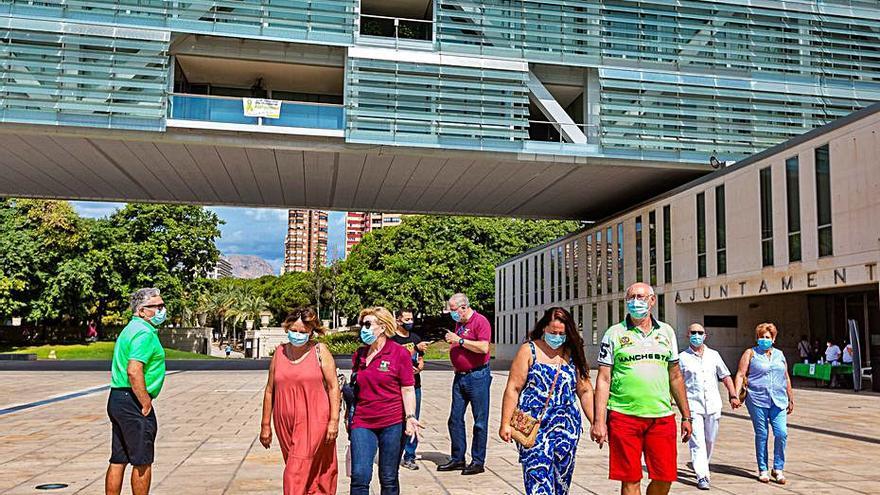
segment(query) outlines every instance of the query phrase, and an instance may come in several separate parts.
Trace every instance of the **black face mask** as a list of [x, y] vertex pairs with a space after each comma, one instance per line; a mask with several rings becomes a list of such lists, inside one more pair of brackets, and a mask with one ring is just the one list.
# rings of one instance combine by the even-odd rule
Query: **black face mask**
[[410, 331], [413, 329], [414, 325], [413, 323], [406, 323], [402, 324], [402, 326], [405, 330]]

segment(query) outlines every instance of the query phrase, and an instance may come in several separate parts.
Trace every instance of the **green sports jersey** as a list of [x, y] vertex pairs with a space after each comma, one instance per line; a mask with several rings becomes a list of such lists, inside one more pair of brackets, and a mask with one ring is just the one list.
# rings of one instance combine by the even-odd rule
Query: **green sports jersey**
[[668, 324], [652, 319], [653, 328], [646, 336], [639, 328], [633, 327], [628, 315], [624, 321], [610, 327], [606, 332], [601, 343], [598, 362], [600, 366], [611, 366], [611, 383], [607, 409], [628, 415], [649, 418], [665, 417], [673, 414], [669, 384], [669, 365], [678, 361], [679, 355], [675, 332]]
[[111, 373], [111, 388], [131, 388], [127, 372], [127, 367], [130, 360], [135, 360], [143, 362], [146, 387], [147, 391], [152, 398], [157, 397], [163, 385], [166, 370], [165, 365], [165, 352], [161, 345], [156, 329], [144, 319], [134, 316], [117, 338], [114, 349]]

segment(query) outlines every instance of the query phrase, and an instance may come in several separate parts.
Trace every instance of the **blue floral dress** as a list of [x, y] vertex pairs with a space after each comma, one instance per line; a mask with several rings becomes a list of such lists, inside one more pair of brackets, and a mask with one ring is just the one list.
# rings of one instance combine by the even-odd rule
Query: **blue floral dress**
[[[535, 445], [527, 450], [519, 445], [519, 460], [523, 467], [523, 475], [526, 493], [530, 495], [568, 495], [574, 469], [576, 449], [582, 430], [582, 417], [579, 409], [576, 391], [577, 381], [577, 371], [572, 362], [560, 366], [537, 362], [534, 342], [529, 342], [532, 355], [532, 364], [528, 372], [526, 384], [520, 395], [519, 408], [534, 417], [541, 419], [541, 423]], [[559, 374], [552, 396], [542, 419], [541, 415], [558, 369]]]

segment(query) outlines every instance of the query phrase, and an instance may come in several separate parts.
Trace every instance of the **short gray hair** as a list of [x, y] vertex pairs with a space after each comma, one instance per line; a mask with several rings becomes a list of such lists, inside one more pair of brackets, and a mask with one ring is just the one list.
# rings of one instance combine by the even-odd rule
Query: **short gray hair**
[[160, 291], [156, 288], [140, 288], [131, 295], [130, 302], [130, 310], [135, 313], [148, 302], [151, 298], [160, 296]]
[[450, 297], [449, 301], [450, 303], [455, 302], [459, 307], [464, 306], [469, 306], [469, 301], [466, 295], [462, 293], [456, 293]]

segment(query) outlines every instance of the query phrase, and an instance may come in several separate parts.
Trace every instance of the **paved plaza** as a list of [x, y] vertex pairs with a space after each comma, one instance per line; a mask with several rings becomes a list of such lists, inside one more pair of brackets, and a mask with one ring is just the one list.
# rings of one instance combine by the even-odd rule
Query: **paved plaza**
[[[259, 371], [182, 371], [169, 374], [161, 397], [155, 402], [160, 427], [152, 492], [159, 494], [281, 494], [282, 459], [276, 441], [271, 450], [264, 450], [258, 441], [262, 392], [267, 374]], [[110, 381], [107, 372], [0, 371], [0, 410], [53, 398], [61, 399], [34, 407], [0, 413], [0, 494], [57, 493], [103, 494], [103, 476], [109, 454], [110, 425], [105, 412], [107, 390], [92, 391]], [[796, 412], [790, 419], [787, 473], [790, 482], [786, 487], [756, 483], [752, 431], [743, 409], [723, 418], [713, 468], [713, 492], [743, 494], [880, 494], [880, 472], [875, 465], [880, 446], [880, 396], [814, 389], [809, 385], [796, 390]], [[489, 452], [486, 474], [470, 477], [435, 471], [436, 465], [445, 461], [449, 448], [446, 427], [452, 373], [445, 371], [425, 371], [423, 417], [427, 427], [421, 449], [420, 471], [401, 470], [401, 491], [405, 494], [490, 494], [495, 495], [523, 493], [521, 471], [514, 446], [501, 443], [497, 436], [501, 398], [507, 372], [494, 372]], [[607, 449], [600, 450], [584, 436], [578, 452], [573, 494], [617, 494], [617, 483], [607, 480]], [[673, 486], [673, 493], [702, 493], [696, 489], [686, 449], [679, 448], [679, 482]], [[343, 431], [338, 442], [340, 470], [339, 494], [349, 493], [344, 470], [344, 456], [347, 440]], [[51, 492], [37, 492], [35, 485], [55, 482], [69, 484], [68, 488]], [[69, 393], [91, 390], [83, 396], [64, 398]], [[379, 494], [374, 475], [374, 493]]]

